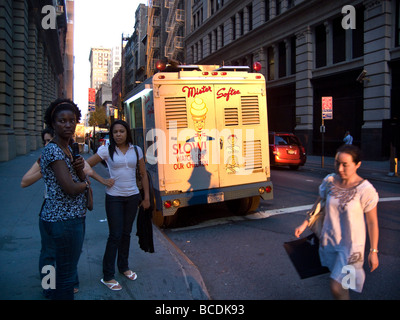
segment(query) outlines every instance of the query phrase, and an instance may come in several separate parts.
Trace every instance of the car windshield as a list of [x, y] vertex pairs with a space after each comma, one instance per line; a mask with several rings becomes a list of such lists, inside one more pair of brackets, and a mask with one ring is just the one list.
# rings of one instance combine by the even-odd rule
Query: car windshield
[[275, 139], [275, 144], [278, 145], [299, 145], [299, 142], [297, 138], [293, 136], [287, 135], [283, 135], [285, 136], [276, 136]]

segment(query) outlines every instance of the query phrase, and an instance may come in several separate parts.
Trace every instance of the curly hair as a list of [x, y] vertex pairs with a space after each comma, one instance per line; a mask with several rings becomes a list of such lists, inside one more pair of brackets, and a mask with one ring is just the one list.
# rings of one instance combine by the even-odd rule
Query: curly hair
[[77, 122], [77, 123], [80, 121], [81, 117], [81, 112], [77, 105], [72, 101], [73, 100], [63, 98], [59, 98], [55, 100], [54, 100], [47, 109], [45, 113], [44, 120], [45, 124], [50, 128], [54, 129], [53, 124], [55, 117], [59, 112], [67, 110], [71, 111], [75, 114]]

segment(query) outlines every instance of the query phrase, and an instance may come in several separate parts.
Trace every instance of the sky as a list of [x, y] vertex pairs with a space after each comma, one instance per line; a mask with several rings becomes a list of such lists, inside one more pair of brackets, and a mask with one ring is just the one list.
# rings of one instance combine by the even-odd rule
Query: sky
[[74, 71], [74, 101], [81, 110], [83, 118], [87, 112], [88, 98], [88, 89], [90, 85], [90, 64], [89, 60], [90, 48], [101, 46], [109, 48], [121, 44], [121, 33], [132, 34], [134, 29], [135, 19], [135, 11], [140, 3], [148, 4], [146, 0], [76, 0], [74, 2], [74, 56], [75, 60]]

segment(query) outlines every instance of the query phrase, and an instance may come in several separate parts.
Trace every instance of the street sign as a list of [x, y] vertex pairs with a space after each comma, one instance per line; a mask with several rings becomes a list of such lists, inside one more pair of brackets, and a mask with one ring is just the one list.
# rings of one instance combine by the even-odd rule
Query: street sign
[[328, 96], [326, 97], [322, 97], [322, 119], [325, 120], [332, 120], [333, 118], [333, 100], [332, 96]]
[[88, 93], [88, 111], [90, 112], [94, 112], [95, 110], [95, 89], [93, 88], [89, 88]]

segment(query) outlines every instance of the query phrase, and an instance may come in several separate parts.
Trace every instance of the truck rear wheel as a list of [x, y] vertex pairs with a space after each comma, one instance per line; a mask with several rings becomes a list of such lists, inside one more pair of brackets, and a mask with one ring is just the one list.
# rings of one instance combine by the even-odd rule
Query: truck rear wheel
[[233, 214], [238, 215], [244, 215], [252, 211], [254, 211], [258, 208], [260, 201], [260, 196], [252, 196], [254, 197], [250, 197], [232, 200], [227, 201], [226, 203], [229, 209]]
[[153, 212], [153, 216], [152, 220], [155, 225], [161, 228], [165, 227], [170, 228], [168, 227], [172, 227], [176, 224], [177, 220], [177, 213], [171, 216], [163, 216], [162, 212], [158, 210], [155, 209]]

